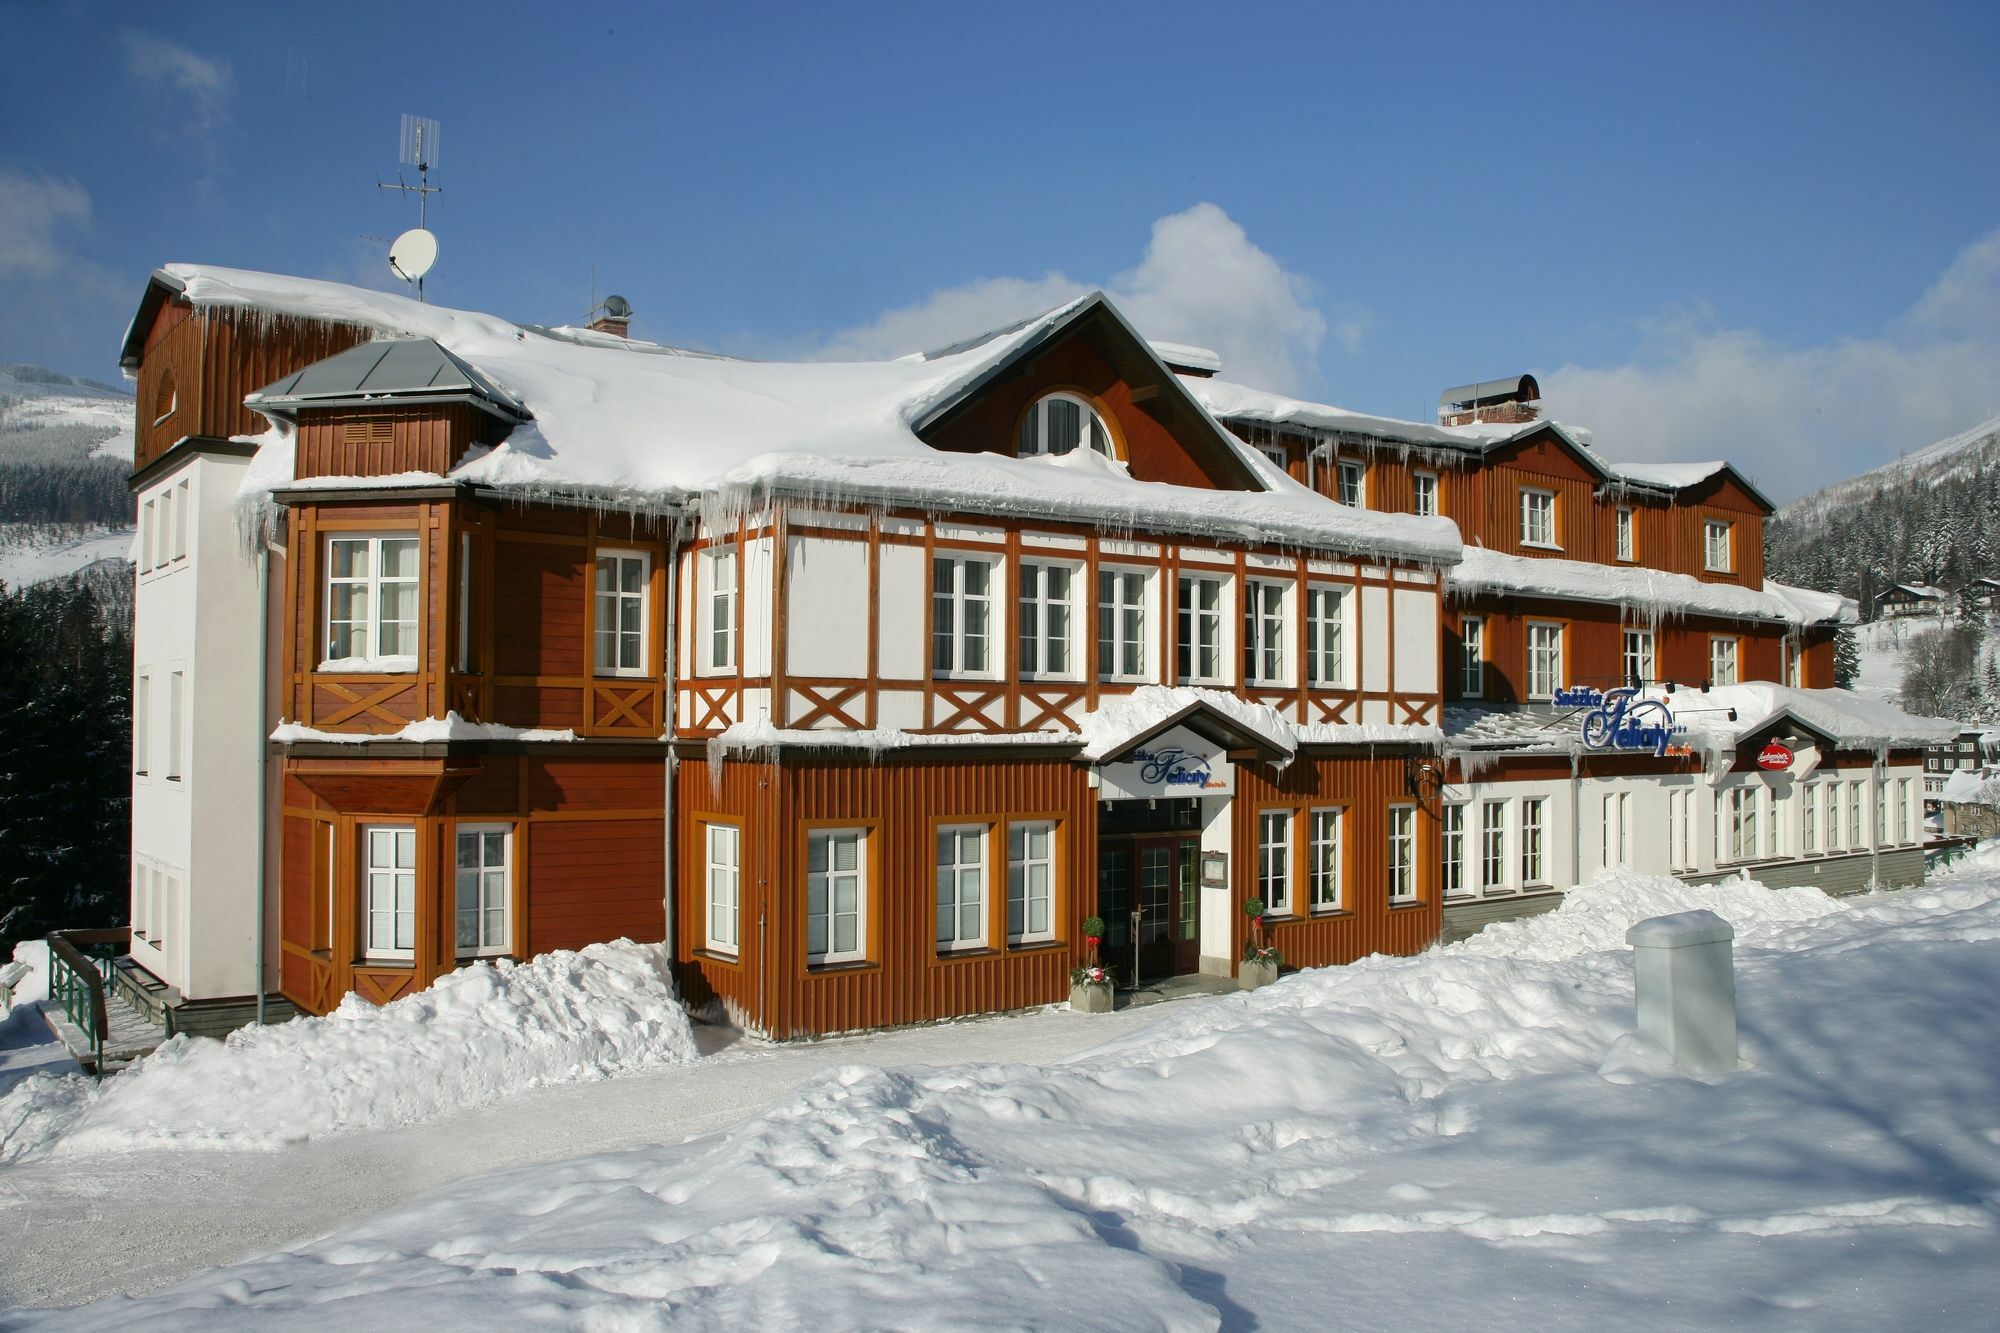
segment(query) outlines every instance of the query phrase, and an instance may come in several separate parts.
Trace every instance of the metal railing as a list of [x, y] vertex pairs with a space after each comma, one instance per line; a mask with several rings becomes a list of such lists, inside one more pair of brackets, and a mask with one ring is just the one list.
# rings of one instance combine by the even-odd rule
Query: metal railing
[[113, 973], [116, 958], [130, 949], [130, 927], [116, 927], [99, 929], [59, 931], [49, 933], [50, 995], [91, 1044], [92, 1072], [101, 1072], [104, 1046], [109, 1037], [109, 1015], [107, 1007], [107, 984]]

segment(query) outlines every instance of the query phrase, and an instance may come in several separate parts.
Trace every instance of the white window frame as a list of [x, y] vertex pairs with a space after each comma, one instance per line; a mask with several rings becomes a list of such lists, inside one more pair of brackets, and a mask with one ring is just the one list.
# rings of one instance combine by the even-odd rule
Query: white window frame
[[1547, 797], [1523, 797], [1520, 803], [1519, 836], [1521, 884], [1524, 889], [1550, 885], [1547, 816], [1549, 807]]
[[[325, 572], [323, 587], [325, 610], [322, 627], [324, 651], [320, 670], [340, 669], [333, 664], [354, 659], [371, 659], [376, 664], [372, 670], [384, 672], [415, 671], [421, 654], [424, 545], [420, 531], [363, 532], [329, 532], [324, 546]], [[407, 577], [382, 578], [382, 550], [384, 542], [406, 542], [414, 544], [415, 571]], [[335, 621], [334, 589], [342, 585], [365, 587], [367, 602], [366, 620]], [[366, 544], [368, 574], [342, 578], [335, 575], [334, 551], [338, 546], [356, 543]], [[410, 618], [384, 621], [382, 589], [390, 584], [411, 590]], [[360, 626], [367, 639], [366, 652], [335, 655], [336, 625]], [[409, 626], [409, 652], [383, 653], [383, 625]]]
[[704, 548], [700, 568], [704, 609], [701, 627], [704, 649], [698, 659], [702, 673], [734, 672], [738, 663], [738, 601], [740, 593], [738, 547], [733, 544]]
[[[940, 824], [935, 831], [934, 881], [936, 889], [935, 931], [937, 952], [945, 954], [986, 949], [988, 936], [990, 825], [976, 824]], [[970, 932], [965, 928], [968, 915], [975, 926]]]
[[1631, 800], [1629, 792], [1609, 792], [1602, 797], [1601, 830], [1601, 864], [1607, 867], [1630, 864], [1630, 818]]
[[1409, 804], [1398, 803], [1388, 806], [1387, 844], [1386, 859], [1388, 899], [1391, 906], [1404, 905], [1418, 901], [1416, 834], [1416, 806]]
[[[512, 953], [513, 921], [513, 825], [505, 823], [458, 823], [454, 832], [453, 863], [453, 939], [456, 958], [503, 956]], [[476, 936], [482, 942], [489, 913], [496, 909], [487, 899], [491, 876], [497, 869], [500, 881], [498, 909], [501, 923], [499, 943], [477, 942], [469, 946], [459, 942], [460, 919], [465, 912], [465, 879], [469, 869], [475, 877], [473, 911], [477, 918]], [[501, 835], [502, 860], [497, 867], [485, 864], [486, 838], [494, 833]], [[478, 839], [479, 864], [471, 868], [463, 864], [463, 840], [469, 837]]]
[[152, 673], [148, 670], [138, 673], [133, 698], [133, 733], [134, 769], [136, 776], [149, 777], [151, 753], [152, 700], [151, 695]]
[[1855, 851], [1867, 851], [1874, 845], [1864, 821], [1866, 779], [1854, 779], [1847, 782], [1847, 812], [1848, 846]]
[[1412, 476], [1412, 512], [1418, 516], [1435, 517], [1439, 515], [1439, 479], [1437, 473], [1425, 471], [1413, 471]]
[[705, 903], [706, 907], [705, 936], [708, 951], [732, 957], [738, 956], [740, 946], [741, 888], [741, 828], [734, 824], [717, 821], [701, 821], [703, 829]]
[[1533, 548], [1554, 550], [1561, 549], [1558, 541], [1556, 512], [1557, 500], [1555, 491], [1543, 488], [1523, 487], [1520, 491], [1520, 545]]
[[1733, 863], [1751, 861], [1761, 858], [1763, 833], [1761, 827], [1763, 802], [1758, 787], [1746, 784], [1727, 788], [1718, 794], [1718, 837], [1720, 844], [1719, 859]]
[[1510, 801], [1489, 798], [1481, 801], [1480, 842], [1479, 849], [1480, 893], [1497, 894], [1507, 892], [1511, 885], [1508, 851], [1508, 818]]
[[1466, 814], [1469, 802], [1444, 802], [1440, 814], [1440, 844], [1441, 892], [1448, 899], [1466, 896], [1472, 892], [1472, 885], [1467, 874], [1468, 866], [1466, 855]]
[[[1019, 627], [1018, 645], [1020, 677], [1029, 680], [1078, 680], [1082, 674], [1076, 639], [1076, 594], [1083, 577], [1082, 566], [1067, 562], [1042, 560], [1023, 560], [1017, 612]], [[1061, 574], [1066, 588], [1060, 596], [1050, 593], [1051, 575]], [[1051, 650], [1060, 647], [1063, 663], [1060, 668], [1050, 667]]]
[[[1222, 575], [1185, 572], [1179, 575], [1176, 650], [1176, 675], [1182, 684], [1222, 684], [1228, 681], [1228, 646], [1226, 634], [1228, 619], [1230, 579]], [[1213, 605], [1205, 608], [1194, 594], [1200, 592], [1213, 593]]]
[[1359, 509], [1367, 509], [1366, 484], [1366, 462], [1348, 459], [1337, 459], [1335, 469], [1336, 501], [1344, 506]]
[[1486, 667], [1486, 656], [1484, 630], [1486, 617], [1481, 616], [1462, 616], [1460, 626], [1461, 662], [1461, 698], [1479, 699], [1484, 697], [1484, 682]]
[[1800, 804], [1801, 829], [1800, 844], [1801, 855], [1808, 856], [1818, 855], [1821, 851], [1819, 833], [1820, 788], [1817, 783], [1800, 787], [1802, 798]]
[[1329, 584], [1307, 584], [1306, 659], [1308, 684], [1321, 689], [1345, 689], [1351, 687], [1347, 646], [1350, 636], [1348, 632], [1349, 598], [1345, 588]]
[[[1008, 864], [1007, 939], [1010, 947], [1047, 942], [1055, 939], [1055, 893], [1057, 826], [1054, 820], [1011, 821], [1006, 827]], [[1045, 839], [1043, 854], [1037, 856], [1029, 839], [1038, 834]], [[1044, 925], [1038, 929], [1033, 926], [1033, 907], [1039, 902]], [[1036, 870], [1040, 872], [1040, 893], [1035, 892]]]
[[1288, 472], [1289, 461], [1288, 452], [1283, 445], [1265, 443], [1254, 446], [1279, 472]]
[[1651, 629], [1627, 628], [1623, 632], [1623, 679], [1620, 683], [1626, 685], [1650, 683], [1656, 679], [1655, 635]]
[[1694, 842], [1694, 792], [1690, 789], [1669, 791], [1669, 863], [1671, 870], [1687, 871], [1697, 868], [1693, 852]]
[[[1004, 644], [1004, 567], [1000, 557], [968, 553], [936, 552], [931, 561], [931, 675], [938, 679], [997, 679], [1002, 673], [999, 645]], [[983, 592], [969, 591], [967, 573], [974, 568], [983, 570]]]
[[1290, 915], [1292, 910], [1292, 862], [1293, 810], [1289, 808], [1267, 808], [1258, 811], [1258, 891], [1267, 915], [1280, 916]]
[[188, 554], [189, 525], [188, 512], [190, 501], [190, 483], [186, 478], [175, 484], [172, 491], [174, 498], [171, 556], [175, 563], [186, 558]]
[[1280, 686], [1290, 683], [1290, 582], [1264, 578], [1245, 579], [1244, 650], [1245, 682], [1251, 684]]
[[[414, 961], [417, 830], [413, 825], [378, 824], [362, 826], [362, 931], [364, 956], [369, 960]], [[377, 835], [388, 838], [389, 861], [385, 865], [377, 862]], [[385, 885], [390, 895], [386, 908], [377, 907], [377, 890]], [[386, 922], [389, 933], [387, 944], [380, 941], [377, 934], [378, 922]], [[409, 865], [400, 864], [404, 838], [408, 839]], [[408, 945], [399, 945], [404, 918], [408, 925]]]
[[[823, 966], [861, 962], [867, 959], [869, 899], [868, 870], [868, 829], [858, 827], [813, 829], [807, 834], [806, 950], [807, 966]], [[854, 948], [842, 951], [833, 947], [838, 919], [846, 914], [835, 911], [838, 882], [852, 880], [854, 892]], [[839, 840], [852, 840], [855, 854], [852, 870], [836, 870], [832, 851]], [[811, 947], [813, 917], [824, 917], [823, 948], [816, 952]], [[826, 847], [826, 870], [811, 870], [814, 847]], [[815, 880], [819, 880], [824, 910], [815, 913], [812, 904]]]
[[[1098, 679], [1114, 682], [1142, 682], [1150, 680], [1152, 571], [1129, 567], [1105, 566], [1098, 568], [1097, 607]], [[1136, 630], [1127, 636], [1127, 617], [1136, 617]]]
[[1616, 512], [1616, 559], [1623, 562], [1633, 562], [1636, 558], [1636, 541], [1635, 536], [1636, 522], [1634, 509], [1628, 507], [1619, 507]]
[[[649, 596], [652, 568], [651, 555], [644, 551], [619, 548], [599, 548], [593, 560], [593, 669], [596, 676], [636, 677], [650, 675], [650, 633]], [[639, 569], [638, 590], [625, 589], [624, 572], [633, 564]], [[624, 613], [628, 605], [637, 607], [638, 628], [635, 632], [625, 628]], [[633, 665], [625, 665], [625, 649], [630, 639], [636, 639]], [[604, 587], [604, 575], [608, 562], [612, 572], [611, 587]], [[607, 642], [612, 650], [612, 660], [608, 665], [604, 659]], [[613, 613], [607, 629], [607, 605]]]
[[1710, 684], [1717, 686], [1736, 685], [1740, 680], [1739, 662], [1740, 654], [1739, 639], [1735, 636], [1713, 634], [1710, 638], [1710, 661], [1709, 666]]
[[[1564, 625], [1560, 622], [1529, 620], [1526, 627], [1526, 693], [1529, 700], [1550, 700], [1563, 683]], [[1545, 641], [1544, 631], [1552, 632], [1552, 640]]]
[[[1117, 459], [1117, 448], [1108, 423], [1092, 404], [1077, 394], [1059, 391], [1045, 395], [1033, 404], [1024, 420], [1017, 446], [1021, 457], [1064, 455], [1082, 449], [1089, 449], [1111, 459]], [[1049, 436], [1049, 406], [1057, 402], [1073, 404], [1080, 410], [1077, 437], [1069, 441], [1052, 441]], [[1061, 448], [1051, 447], [1060, 442]]]
[[1725, 520], [1705, 519], [1704, 524], [1704, 568], [1713, 572], [1734, 572], [1733, 534], [1734, 524]]
[[172, 670], [168, 678], [167, 727], [164, 761], [164, 776], [167, 781], [180, 782], [184, 778], [188, 696], [185, 670]]
[[1889, 824], [1889, 782], [1886, 778], [1878, 777], [1873, 782], [1875, 800], [1874, 809], [1875, 846], [1885, 846], [1891, 843], [1891, 830]]
[[1343, 836], [1345, 811], [1343, 807], [1318, 807], [1310, 810], [1308, 817], [1308, 856], [1307, 860], [1309, 909], [1315, 913], [1339, 912], [1344, 906]]
[[1840, 852], [1845, 844], [1842, 835], [1841, 782], [1837, 779], [1817, 784], [1821, 807], [1824, 850], [1830, 854]]

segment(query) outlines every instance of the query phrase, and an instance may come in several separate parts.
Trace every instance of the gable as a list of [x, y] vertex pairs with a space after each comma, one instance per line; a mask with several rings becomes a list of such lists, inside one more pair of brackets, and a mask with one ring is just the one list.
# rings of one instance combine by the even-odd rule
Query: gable
[[1050, 392], [1064, 391], [1086, 399], [1103, 417], [1134, 479], [1203, 489], [1256, 490], [1264, 489], [1223, 433], [1192, 400], [1177, 379], [1101, 300], [1042, 344], [1032, 346], [915, 428], [927, 445], [950, 452], [1015, 454], [1022, 421], [1032, 405]]
[[1594, 484], [1604, 481], [1607, 475], [1599, 464], [1551, 429], [1544, 428], [1495, 447], [1486, 454], [1486, 466], [1497, 469], [1509, 468], [1543, 477], [1554, 477]]
[[1684, 503], [1694, 503], [1732, 512], [1764, 516], [1773, 513], [1773, 507], [1731, 468], [1726, 467], [1699, 485], [1684, 490], [1678, 498]]

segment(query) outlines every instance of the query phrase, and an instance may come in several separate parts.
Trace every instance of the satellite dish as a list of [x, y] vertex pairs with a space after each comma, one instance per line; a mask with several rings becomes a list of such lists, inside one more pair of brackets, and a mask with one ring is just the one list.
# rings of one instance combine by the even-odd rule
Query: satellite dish
[[417, 228], [402, 233], [391, 246], [388, 263], [395, 274], [406, 281], [415, 282], [421, 280], [434, 265], [438, 256], [438, 242], [434, 234], [422, 228]]
[[611, 295], [606, 298], [602, 307], [606, 315], [615, 318], [629, 318], [633, 312], [629, 301], [619, 295]]

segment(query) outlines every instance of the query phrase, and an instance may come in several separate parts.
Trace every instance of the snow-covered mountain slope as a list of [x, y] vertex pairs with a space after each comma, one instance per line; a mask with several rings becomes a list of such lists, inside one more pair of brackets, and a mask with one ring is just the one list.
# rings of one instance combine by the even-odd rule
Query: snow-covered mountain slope
[[1913, 481], [1932, 486], [1945, 484], [2000, 460], [2000, 414], [1970, 429], [1911, 452], [1871, 471], [1837, 482], [1781, 508], [1777, 516], [1790, 522], [1856, 502], [1865, 502], [1886, 486]]
[[77, 573], [100, 561], [129, 559], [132, 503], [126, 484], [134, 447], [134, 404], [131, 395], [113, 386], [28, 365], [0, 365], [0, 582], [15, 587]]

